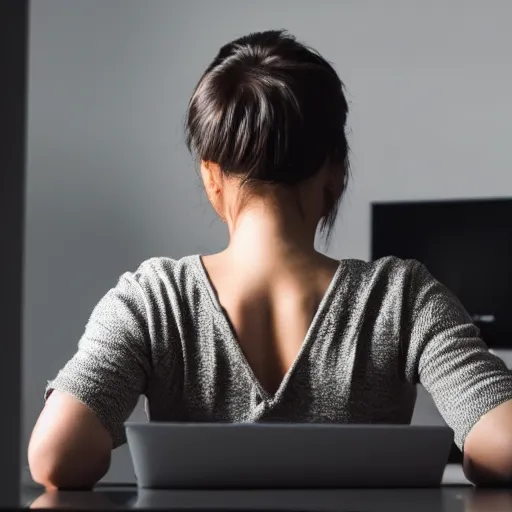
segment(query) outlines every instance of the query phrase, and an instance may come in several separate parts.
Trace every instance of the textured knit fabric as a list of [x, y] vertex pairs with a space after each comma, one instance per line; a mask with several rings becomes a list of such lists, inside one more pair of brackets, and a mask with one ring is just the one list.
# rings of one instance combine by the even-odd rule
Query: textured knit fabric
[[271, 396], [260, 385], [243, 354], [199, 257], [191, 256], [182, 259], [154, 258], [146, 261], [133, 273], [125, 273], [94, 309], [74, 356], [48, 385], [45, 396], [55, 389], [72, 394], [95, 413], [112, 435], [115, 447], [125, 442], [124, 423], [143, 394], [147, 399], [146, 409], [151, 421], [224, 422], [296, 422], [410, 424], [416, 397], [416, 384], [421, 383], [432, 396], [443, 418], [454, 431], [456, 444], [461, 448], [467, 434], [482, 415], [512, 397], [512, 375], [500, 359], [489, 353], [470, 317], [458, 300], [417, 262], [389, 257], [371, 263], [355, 260], [342, 260], [321, 303], [297, 357], [275, 394]]

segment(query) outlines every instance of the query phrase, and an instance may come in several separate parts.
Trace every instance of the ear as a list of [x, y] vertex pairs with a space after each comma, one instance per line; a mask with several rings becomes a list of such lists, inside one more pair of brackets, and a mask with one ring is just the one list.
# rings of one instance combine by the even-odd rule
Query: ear
[[324, 184], [324, 216], [328, 214], [331, 209], [343, 193], [345, 184], [345, 170], [338, 167], [331, 167], [326, 168], [326, 178]]
[[329, 175], [329, 184], [331, 188], [333, 196], [337, 199], [343, 194], [345, 186], [345, 178], [346, 170], [341, 167], [338, 166], [331, 168]]
[[206, 161], [201, 161], [201, 174], [208, 199], [217, 215], [224, 221], [223, 209], [224, 211], [223, 184], [223, 178], [221, 169], [217, 164]]
[[200, 168], [203, 181], [208, 196], [211, 200], [221, 193], [221, 173], [220, 169], [218, 165], [211, 162], [202, 160]]

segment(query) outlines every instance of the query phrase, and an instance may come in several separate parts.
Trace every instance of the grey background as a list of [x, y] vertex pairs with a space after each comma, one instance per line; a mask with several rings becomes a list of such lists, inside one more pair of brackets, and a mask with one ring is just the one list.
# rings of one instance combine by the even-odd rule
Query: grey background
[[[228, 240], [222, 224], [216, 220], [205, 199], [193, 163], [183, 144], [182, 121], [189, 96], [198, 78], [223, 43], [250, 31], [284, 27], [331, 59], [349, 90], [353, 176], [329, 254], [338, 257], [370, 258], [370, 202], [385, 200], [512, 196], [512, 183], [510, 146], [512, 71], [510, 65], [512, 3], [505, 1], [321, 1], [234, 1], [34, 0], [31, 13], [24, 329], [24, 447], [41, 407], [44, 385], [72, 355], [93, 306], [125, 270], [134, 270], [141, 261], [152, 256], [181, 257], [188, 254], [220, 250]], [[116, 450], [108, 481], [133, 481], [133, 473], [126, 447]], [[437, 423], [441, 421], [431, 401], [421, 393], [414, 419], [415, 423]], [[140, 406], [134, 414], [141, 418]]]

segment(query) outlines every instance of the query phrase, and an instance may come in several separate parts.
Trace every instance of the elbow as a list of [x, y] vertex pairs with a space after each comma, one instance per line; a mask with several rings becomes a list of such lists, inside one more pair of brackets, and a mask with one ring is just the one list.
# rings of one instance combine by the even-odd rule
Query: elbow
[[[70, 489], [75, 488], [69, 484], [63, 476], [63, 472], [58, 467], [54, 468], [49, 467], [41, 463], [38, 462], [29, 464], [31, 476], [34, 482], [41, 485], [47, 490]], [[93, 487], [91, 486], [84, 485], [79, 487], [88, 488]]]
[[464, 452], [463, 468], [466, 478], [476, 486], [506, 486], [508, 487], [512, 485], [512, 446], [508, 449], [504, 449], [500, 451], [494, 450], [479, 450], [479, 453]]
[[492, 410], [480, 418], [467, 435], [464, 441], [463, 454], [464, 452], [463, 467], [466, 478], [476, 485], [481, 486], [510, 486], [512, 482], [512, 401], [508, 401]]
[[36, 443], [33, 438], [30, 441], [28, 448], [28, 463], [31, 476], [34, 481], [48, 489], [54, 489], [59, 487], [54, 483], [56, 480], [55, 476], [56, 470], [56, 466], [55, 461], [51, 460], [48, 451], [43, 450], [39, 443]]
[[54, 464], [56, 465], [51, 465], [43, 461], [34, 461], [29, 463], [30, 471], [33, 480], [48, 490], [71, 489], [91, 489], [96, 482], [79, 481], [75, 478], [66, 470], [64, 465]]
[[504, 486], [508, 487], [512, 485], [512, 467], [506, 469], [500, 468], [494, 468], [488, 465], [480, 465], [470, 462], [468, 463], [465, 458], [463, 467], [465, 476], [473, 485], [480, 487], [497, 487]]
[[49, 489], [73, 489], [90, 488], [100, 480], [109, 469], [112, 446], [112, 437], [93, 412], [71, 395], [53, 392], [49, 398], [34, 427], [28, 447], [28, 459], [30, 472], [34, 481]]
[[110, 458], [92, 464], [82, 457], [80, 459], [43, 447], [34, 446], [29, 444], [28, 459], [30, 472], [33, 480], [44, 487], [49, 490], [64, 489], [91, 489], [105, 474], [109, 470]]

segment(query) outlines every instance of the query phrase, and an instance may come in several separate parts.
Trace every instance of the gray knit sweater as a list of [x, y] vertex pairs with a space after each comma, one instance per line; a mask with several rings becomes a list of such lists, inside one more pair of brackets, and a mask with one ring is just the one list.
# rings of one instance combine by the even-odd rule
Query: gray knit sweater
[[433, 278], [420, 263], [391, 257], [371, 263], [355, 260], [342, 260], [310, 327], [297, 358], [274, 395], [269, 395], [258, 382], [244, 356], [198, 256], [190, 256], [182, 259], [154, 258], [147, 260], [133, 273], [125, 273], [94, 309], [74, 356], [48, 385], [45, 397], [53, 388], [70, 393], [94, 411], [112, 435], [115, 447], [125, 442], [124, 424], [142, 394], [146, 396], [148, 416], [154, 421], [247, 422], [262, 421], [405, 424], [410, 422], [416, 397], [416, 384], [421, 383], [432, 396], [445, 421], [454, 431], [456, 444], [462, 448], [467, 433], [483, 414], [512, 397], [512, 375], [501, 360], [489, 353], [470, 317], [455, 297]]

